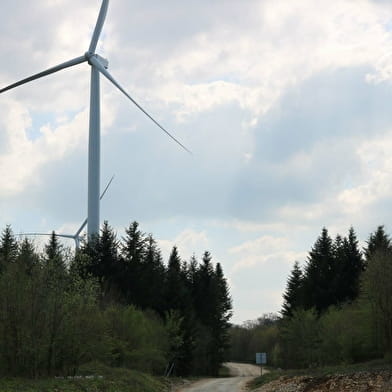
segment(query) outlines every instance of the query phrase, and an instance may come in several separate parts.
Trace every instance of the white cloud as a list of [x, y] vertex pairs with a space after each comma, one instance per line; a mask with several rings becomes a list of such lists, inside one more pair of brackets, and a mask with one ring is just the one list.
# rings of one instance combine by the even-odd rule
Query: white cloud
[[361, 160], [362, 168], [361, 166], [362, 177], [359, 184], [345, 189], [337, 196], [344, 213], [357, 214], [369, 209], [370, 205], [384, 199], [392, 197], [392, 158], [390, 152], [392, 148], [392, 131], [389, 131], [379, 137], [372, 140], [363, 141], [357, 148], [357, 153]]
[[236, 273], [241, 269], [262, 267], [267, 268], [268, 263], [290, 264], [294, 261], [304, 259], [305, 253], [303, 252], [293, 252], [293, 243], [288, 238], [282, 237], [276, 237], [265, 235], [254, 240], [245, 242], [240, 245], [231, 248], [227, 251], [232, 255], [234, 255], [237, 260], [229, 273], [232, 275]]
[[173, 247], [176, 246], [182, 259], [189, 261], [190, 257], [194, 254], [198, 257], [202, 255], [202, 251], [203, 252], [208, 249], [210, 245], [206, 231], [196, 231], [192, 229], [186, 229], [178, 234], [173, 240], [167, 240], [163, 239], [157, 240], [164, 256], [164, 259], [168, 259], [169, 256]]
[[82, 141], [86, 145], [86, 133], [79, 130], [85, 128], [86, 118], [86, 113], [84, 112], [76, 116], [72, 122], [53, 128], [49, 125], [42, 126], [39, 131], [41, 136], [34, 140], [29, 139], [27, 132], [32, 123], [31, 114], [19, 104], [15, 102], [9, 102], [8, 107], [4, 109], [7, 114], [4, 127], [7, 133], [7, 148], [0, 157], [0, 173], [3, 180], [3, 185], [0, 191], [0, 197], [8, 197], [24, 191], [33, 182], [41, 181], [37, 174], [43, 165], [66, 158], [67, 154], [71, 151], [80, 146]]
[[392, 42], [391, 34], [384, 29], [392, 14], [392, 8], [365, 1], [316, 2], [309, 0], [290, 2], [282, 0], [260, 2], [258, 6], [253, 2], [239, 4], [238, 13], [248, 13], [242, 8], [253, 7], [254, 18], [245, 19], [239, 18], [227, 25], [218, 20], [215, 26], [208, 31], [198, 32], [188, 38], [188, 42], [174, 49], [170, 56], [162, 56], [156, 65], [155, 76], [161, 86], [155, 92], [155, 97], [166, 102], [179, 103], [181, 107], [177, 114], [200, 112], [211, 109], [215, 106], [236, 100], [241, 107], [249, 109], [259, 117], [266, 113], [287, 89], [302, 82], [322, 70], [361, 65], [371, 65], [381, 74], [385, 73], [390, 63], [382, 60], [385, 56], [385, 47], [390, 47]]

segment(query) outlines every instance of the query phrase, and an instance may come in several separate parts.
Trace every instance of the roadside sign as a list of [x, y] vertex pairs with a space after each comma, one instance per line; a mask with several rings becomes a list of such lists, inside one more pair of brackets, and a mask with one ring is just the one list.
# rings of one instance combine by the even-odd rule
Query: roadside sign
[[265, 353], [256, 353], [256, 364], [261, 365], [265, 365], [267, 362], [267, 354]]

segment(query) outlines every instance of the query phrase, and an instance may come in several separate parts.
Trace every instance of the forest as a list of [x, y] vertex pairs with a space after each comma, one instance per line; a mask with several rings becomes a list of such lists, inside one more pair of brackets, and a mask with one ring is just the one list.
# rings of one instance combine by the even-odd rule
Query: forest
[[283, 304], [280, 314], [267, 314], [254, 321], [247, 322], [240, 326], [233, 326], [230, 331], [231, 341], [230, 357], [237, 360], [254, 362], [255, 352], [267, 352], [270, 365], [282, 368], [304, 368], [356, 363], [382, 358], [392, 360], [392, 241], [382, 225], [370, 234], [365, 247], [361, 250], [354, 228], [350, 228], [346, 237], [338, 235], [333, 240], [325, 227], [309, 252], [307, 259], [302, 268], [299, 262], [295, 261], [287, 281], [286, 289], [283, 295]]
[[77, 374], [81, 367], [93, 361], [109, 366], [134, 369], [159, 375], [216, 375], [228, 346], [232, 304], [226, 279], [219, 263], [213, 263], [211, 254], [206, 250], [200, 261], [194, 256], [188, 262], [182, 259], [174, 246], [166, 263], [155, 239], [141, 231], [138, 222], [132, 222], [120, 239], [106, 221], [99, 234], [75, 252], [63, 247], [54, 232], [41, 252], [37, 250], [33, 242], [27, 238], [17, 239], [10, 226], [5, 226], [0, 239], [0, 376], [25, 377], [71, 376]]

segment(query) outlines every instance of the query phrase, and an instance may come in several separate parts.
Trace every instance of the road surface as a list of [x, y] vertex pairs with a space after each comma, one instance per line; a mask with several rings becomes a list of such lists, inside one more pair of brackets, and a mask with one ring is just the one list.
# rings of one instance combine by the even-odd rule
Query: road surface
[[254, 365], [234, 363], [226, 363], [225, 365], [230, 371], [232, 377], [226, 378], [219, 378], [202, 380], [191, 385], [185, 388], [180, 389], [178, 392], [240, 392], [245, 391], [245, 387], [247, 382], [260, 375], [260, 368]]

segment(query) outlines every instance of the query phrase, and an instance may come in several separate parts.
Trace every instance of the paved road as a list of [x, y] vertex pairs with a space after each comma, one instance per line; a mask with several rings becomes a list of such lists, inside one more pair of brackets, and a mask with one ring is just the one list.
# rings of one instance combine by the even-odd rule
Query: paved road
[[229, 368], [233, 377], [227, 378], [208, 379], [200, 381], [180, 390], [179, 392], [238, 392], [245, 391], [245, 387], [248, 381], [260, 375], [260, 368], [254, 365], [234, 363], [226, 363], [225, 366]]

